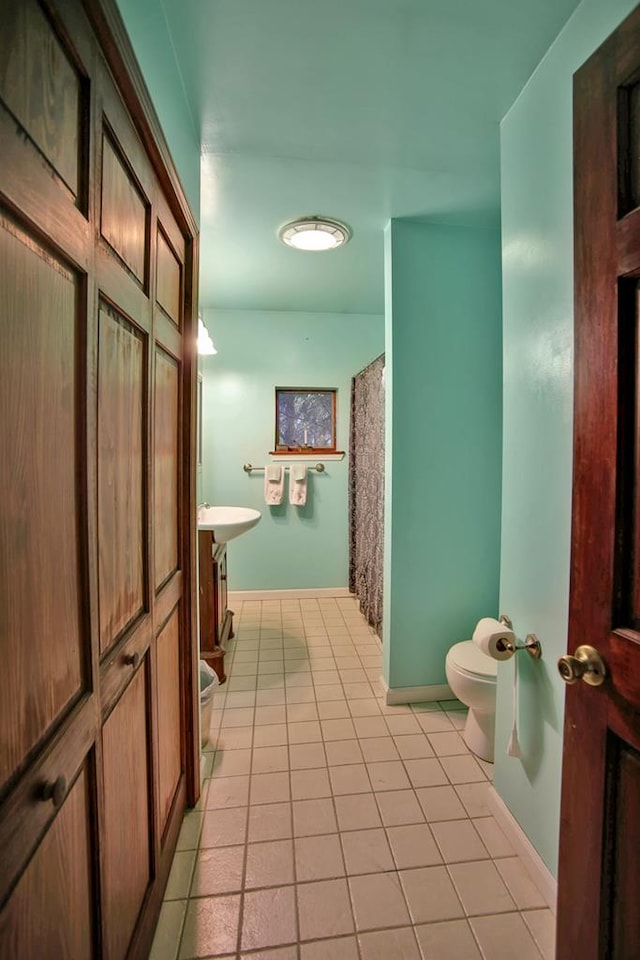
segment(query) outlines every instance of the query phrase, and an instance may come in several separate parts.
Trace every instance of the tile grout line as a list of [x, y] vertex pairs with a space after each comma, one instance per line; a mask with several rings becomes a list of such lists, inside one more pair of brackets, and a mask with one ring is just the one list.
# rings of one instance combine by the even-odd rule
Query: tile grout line
[[296, 845], [294, 822], [293, 793], [293, 784], [291, 774], [291, 746], [287, 733], [287, 743], [286, 747], [287, 751], [288, 763], [290, 803], [289, 804], [289, 817], [291, 836], [292, 866], [293, 874], [293, 889], [295, 920], [297, 940], [296, 947], [296, 954], [299, 960], [301, 955], [301, 932], [300, 913], [298, 899], [298, 887], [296, 854], [297, 850]]
[[[353, 876], [373, 876], [393, 873], [396, 876], [405, 906], [408, 909], [408, 902], [400, 878], [401, 871], [420, 870], [425, 868], [420, 866], [401, 868], [388, 834], [392, 826], [402, 826], [405, 824], [384, 823], [379, 793], [392, 793], [397, 791], [410, 791], [421, 817], [419, 824], [406, 824], [406, 826], [426, 826], [435, 848], [443, 861], [457, 898], [460, 903], [458, 889], [454, 881], [450, 867], [455, 865], [476, 862], [485, 864], [491, 862], [506, 888], [506, 882], [497, 868], [497, 861], [512, 859], [510, 856], [493, 856], [473, 820], [472, 798], [464, 799], [459, 789], [467, 784], [486, 783], [489, 780], [488, 771], [479, 765], [482, 779], [475, 781], [460, 780], [459, 782], [453, 782], [459, 779], [454, 770], [450, 775], [441, 760], [451, 756], [472, 756], [470, 754], [447, 754], [443, 752], [438, 753], [432, 744], [430, 735], [421, 724], [417, 715], [420, 712], [413, 709], [412, 705], [408, 710], [398, 712], [405, 712], [418, 721], [419, 733], [402, 731], [394, 733], [389, 725], [389, 718], [395, 712], [386, 710], [375, 690], [374, 680], [366, 670], [375, 668], [367, 668], [362, 660], [373, 655], [374, 645], [379, 656], [380, 644], [379, 639], [370, 631], [364, 635], [362, 630], [354, 630], [354, 634], [351, 634], [349, 623], [344, 617], [342, 618], [348, 633], [332, 634], [331, 624], [324, 623], [324, 634], [310, 632], [320, 628], [320, 625], [304, 624], [305, 614], [312, 614], [306, 618], [324, 621], [325, 613], [328, 618], [337, 620], [339, 610], [342, 617], [341, 608], [337, 604], [329, 610], [325, 609], [317, 603], [311, 607], [300, 607], [301, 625], [288, 625], [282, 620], [279, 625], [275, 625], [274, 607], [268, 608], [271, 615], [266, 621], [274, 625], [264, 629], [272, 630], [279, 629], [279, 637], [262, 636], [262, 627], [260, 627], [257, 641], [254, 682], [250, 689], [253, 695], [253, 707], [251, 709], [252, 724], [249, 747], [248, 799], [245, 824], [245, 850], [243, 859], [242, 891], [240, 891], [243, 903], [246, 887], [247, 853], [249, 848], [248, 821], [252, 809], [258, 809], [262, 804], [251, 803], [255, 773], [254, 773], [254, 752], [257, 748], [255, 740], [256, 729], [266, 722], [257, 719], [258, 706], [267, 706], [271, 704], [258, 704], [258, 693], [269, 690], [281, 690], [284, 698], [284, 726], [286, 736], [286, 755], [288, 756], [287, 781], [289, 790], [289, 828], [292, 835], [292, 855], [293, 855], [293, 892], [296, 912], [296, 928], [299, 937], [295, 947], [299, 960], [302, 955], [301, 927], [300, 927], [297, 890], [299, 886], [318, 882], [314, 880], [300, 881], [298, 878], [297, 861], [296, 861], [296, 837], [294, 836], [293, 803], [296, 802], [294, 799], [294, 772], [325, 771], [331, 795], [331, 806], [339, 840], [339, 845], [344, 870], [344, 878], [349, 892], [352, 921], [356, 921], [353, 898], [351, 894], [351, 884], [347, 867], [342, 833], [357, 832], [361, 828], [355, 827], [352, 830], [342, 830], [337, 819], [337, 796], [350, 796], [351, 794], [335, 794], [331, 772], [346, 764], [330, 764], [327, 750], [328, 744], [335, 744], [353, 740], [357, 744], [360, 759], [356, 765], [362, 765], [366, 773], [366, 780], [370, 789], [366, 792], [351, 795], [356, 797], [374, 796], [374, 805], [381, 825], [382, 834], [391, 854], [393, 864], [396, 866], [390, 871], [369, 871], [362, 874], [353, 874]], [[449, 864], [444, 855], [444, 848], [433, 831], [432, 823], [448, 822], [447, 820], [429, 821], [417, 792], [421, 788], [415, 785], [406, 763], [414, 759], [435, 759], [445, 779], [445, 785], [437, 784], [435, 786], [445, 786], [454, 791], [464, 811], [463, 820], [471, 824], [473, 833], [487, 857], [478, 861], [477, 859], [457, 860]], [[291, 720], [289, 708], [297, 705], [311, 704], [316, 718], [314, 721], [319, 726], [320, 738], [308, 742], [320, 745], [324, 763], [320, 766], [306, 766], [294, 768], [292, 763], [292, 748], [295, 746], [304, 746], [304, 740], [299, 744], [290, 741], [290, 725], [297, 722], [308, 722]], [[349, 719], [352, 732], [338, 739], [329, 739], [322, 724], [335, 718], [320, 716], [319, 704], [335, 702], [344, 704], [342, 709], [347, 711], [347, 716], [342, 719]], [[376, 790], [373, 787], [372, 773], [376, 771], [369, 769], [377, 763], [401, 764], [394, 769], [402, 770], [408, 786], [392, 786]], [[280, 639], [281, 660], [279, 656], [278, 661], [282, 663], [282, 672], [260, 674], [260, 651], [276, 650], [276, 646], [269, 644], [267, 647], [262, 647], [262, 640]], [[403, 736], [422, 736], [432, 752], [433, 758], [405, 756], [400, 752], [398, 738]], [[327, 669], [336, 673], [336, 685], [340, 687], [342, 698], [335, 701], [317, 699], [323, 685], [316, 682], [315, 674]], [[363, 749], [363, 740], [376, 739], [380, 736], [388, 738], [396, 756], [386, 760], [376, 755], [374, 750], [370, 760]], [[343, 677], [342, 670], [361, 670], [367, 678], [366, 682], [369, 689], [368, 697], [353, 697], [345, 690], [345, 683], [363, 683], [362, 679], [349, 679], [347, 682]], [[356, 721], [370, 716], [383, 716], [385, 733], [377, 735], [377, 737], [361, 737], [356, 726]], [[300, 661], [306, 668], [296, 670], [294, 664], [298, 658], [286, 657], [286, 651], [296, 649], [292, 646], [287, 647], [284, 646], [287, 639], [287, 631], [299, 633], [300, 644], [306, 647], [306, 655]], [[525, 920], [523, 914], [527, 910], [534, 911], [535, 907], [520, 909], [508, 891], [514, 910], [503, 911], [501, 915], [510, 915], [517, 912], [536, 950], [543, 957], [542, 949]], [[359, 699], [372, 699], [378, 705], [378, 713], [352, 713], [351, 705]], [[218, 730], [221, 735], [223, 729], [233, 730], [233, 727], [223, 727], [225, 710], [233, 710], [235, 707], [233, 700], [230, 702], [226, 699], [230, 693], [237, 692], [228, 688], [221, 712]], [[449, 731], [460, 736], [460, 727], [454, 723], [443, 702], [437, 705], [436, 710], [441, 716], [446, 716], [449, 725]], [[306, 699], [304, 694], [300, 694], [301, 699], [294, 695], [290, 703], [288, 698], [289, 691], [308, 688], [313, 694], [313, 699]], [[358, 933], [369, 933], [371, 931], [358, 931], [354, 922], [354, 938], [358, 955], [362, 955]], [[339, 665], [336, 661], [341, 658], [360, 661], [360, 667]], [[402, 929], [406, 925], [398, 924], [373, 929], [372, 932]], [[289, 685], [288, 680], [295, 676], [304, 676], [310, 682]], [[242, 914], [239, 919], [237, 956], [241, 953]], [[322, 665], [314, 670], [314, 661], [332, 658], [333, 665]], [[461, 904], [467, 929], [470, 927], [470, 917], [464, 904]], [[409, 910], [409, 929], [413, 930], [415, 936], [416, 925], [411, 917], [411, 911]], [[200, 849], [202, 823], [198, 831], [196, 856]], [[251, 611], [251, 628], [257, 625], [256, 613]], [[270, 686], [265, 678], [272, 676], [277, 686]], [[241, 618], [238, 618], [239, 630], [237, 632], [240, 639], [242, 638]], [[474, 940], [483, 951], [472, 927], [471, 930]], [[229, 657], [230, 673], [236, 656]], [[322, 937], [307, 942], [323, 942], [326, 938]], [[258, 953], [275, 948], [256, 948]], [[489, 912], [488, 914], [474, 914], [471, 916], [494, 916]], [[231, 747], [226, 750], [233, 752], [233, 749], [245, 749], [244, 747]], [[257, 951], [244, 951], [248, 957]], [[261, 603], [256, 605], [259, 608], [260, 614], [264, 609]], [[476, 818], [485, 816], [476, 810]], [[275, 885], [255, 889], [272, 889]], [[428, 789], [435, 785], [427, 784], [424, 789]], [[418, 940], [418, 949], [422, 953], [422, 948]], [[313, 643], [314, 639], [327, 642]], [[241, 615], [250, 611], [240, 610]], [[298, 711], [304, 717], [305, 710]], [[301, 799], [323, 799], [314, 797]], [[324, 836], [325, 834], [316, 834], [312, 836]], [[237, 652], [237, 646], [234, 648], [234, 654]], [[240, 777], [242, 774], [232, 774]], [[232, 719], [233, 714], [227, 716]], [[192, 898], [190, 895], [187, 904]], [[259, 685], [262, 677], [262, 685]], [[337, 939], [344, 939], [340, 936]], [[193, 886], [193, 876], [191, 886]]]

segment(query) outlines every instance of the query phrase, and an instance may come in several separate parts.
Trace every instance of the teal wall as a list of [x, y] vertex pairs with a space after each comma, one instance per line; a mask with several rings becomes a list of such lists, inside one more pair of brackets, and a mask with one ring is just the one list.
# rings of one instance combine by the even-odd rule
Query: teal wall
[[501, 311], [499, 230], [443, 226], [393, 219], [386, 233], [386, 289], [387, 407], [388, 478], [386, 514], [384, 661], [385, 678], [391, 688], [445, 683], [445, 655], [452, 643], [470, 637], [478, 617], [497, 614], [499, 571], [501, 461]]
[[564, 692], [554, 664], [566, 649], [570, 556], [573, 357], [572, 74], [634, 6], [636, 0], [585, 0], [558, 37], [502, 123], [501, 136], [504, 345], [504, 429], [502, 543], [500, 608], [511, 616], [518, 636], [536, 632], [543, 645], [543, 660], [537, 664], [522, 656], [520, 663], [520, 710], [522, 761], [507, 757], [505, 751], [511, 725], [512, 663], [499, 669], [495, 780], [498, 791], [552, 872], [557, 872], [557, 857]]
[[184, 90], [182, 77], [177, 62], [173, 45], [161, 3], [156, 0], [117, 0], [121, 15], [133, 46], [185, 192], [195, 218], [199, 222], [200, 214], [200, 134], [192, 116]]
[[261, 466], [271, 461], [267, 453], [274, 448], [275, 386], [334, 387], [338, 389], [338, 449], [348, 451], [350, 378], [384, 350], [384, 320], [379, 315], [312, 314], [203, 310], [203, 318], [219, 352], [214, 357], [200, 357], [203, 380], [203, 465], [200, 485], [201, 497], [213, 504], [250, 506], [262, 511], [262, 520], [251, 532], [229, 544], [229, 584], [231, 590], [346, 587], [348, 583], [348, 513], [347, 490], [348, 461], [327, 461], [325, 474], [310, 473], [307, 505], [303, 509], [289, 505], [287, 496], [281, 507], [265, 507], [263, 492], [264, 473], [245, 474], [241, 466], [246, 462]]

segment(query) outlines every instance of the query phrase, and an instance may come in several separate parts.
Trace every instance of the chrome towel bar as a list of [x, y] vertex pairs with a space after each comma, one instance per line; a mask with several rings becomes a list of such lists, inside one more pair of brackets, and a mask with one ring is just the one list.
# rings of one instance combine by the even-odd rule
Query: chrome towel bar
[[[245, 463], [243, 466], [243, 471], [249, 474], [254, 471], [264, 471], [265, 467], [263, 466], [254, 466], [250, 463]], [[314, 465], [310, 465], [306, 468], [320, 473], [325, 472], [325, 465], [322, 463], [317, 463]], [[289, 469], [291, 465], [281, 464], [284, 470]]]

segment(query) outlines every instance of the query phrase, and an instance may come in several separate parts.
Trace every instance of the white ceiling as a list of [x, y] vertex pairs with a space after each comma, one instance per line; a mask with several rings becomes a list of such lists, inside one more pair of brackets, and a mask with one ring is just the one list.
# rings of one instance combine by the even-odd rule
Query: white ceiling
[[[544, 53], [577, 4], [577, 0], [322, 0], [157, 0], [163, 5], [187, 99], [202, 143], [201, 303], [219, 308], [369, 313], [383, 313], [383, 228], [391, 217], [416, 217], [451, 223], [496, 224], [499, 220], [499, 123]], [[353, 240], [344, 248], [319, 255], [285, 248], [277, 238], [278, 228], [289, 219], [314, 213], [344, 220], [353, 228]]]

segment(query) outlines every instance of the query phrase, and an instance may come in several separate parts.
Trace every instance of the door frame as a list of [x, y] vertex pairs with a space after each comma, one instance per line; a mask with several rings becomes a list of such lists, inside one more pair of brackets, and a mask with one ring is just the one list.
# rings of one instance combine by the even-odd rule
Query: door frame
[[185, 341], [192, 348], [185, 351], [182, 362], [183, 374], [181, 382], [182, 410], [180, 433], [182, 492], [180, 519], [179, 561], [183, 577], [185, 601], [181, 604], [182, 632], [181, 658], [183, 711], [185, 722], [183, 749], [187, 806], [194, 806], [200, 797], [199, 660], [196, 607], [197, 545], [195, 524], [196, 508], [196, 445], [198, 356], [196, 350], [199, 254], [199, 228], [188, 201], [133, 48], [115, 0], [81, 0], [119, 91], [139, 135], [174, 216], [185, 237], [185, 297], [183, 322]]

